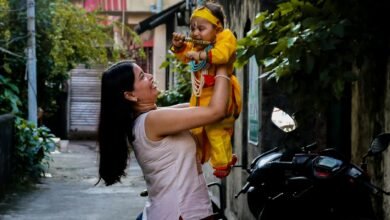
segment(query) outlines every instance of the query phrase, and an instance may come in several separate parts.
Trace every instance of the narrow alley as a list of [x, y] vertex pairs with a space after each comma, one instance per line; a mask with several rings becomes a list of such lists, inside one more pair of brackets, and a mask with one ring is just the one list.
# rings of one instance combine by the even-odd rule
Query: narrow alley
[[0, 203], [0, 219], [5, 220], [73, 220], [133, 220], [142, 210], [146, 199], [139, 196], [140, 192], [145, 189], [145, 185], [141, 171], [133, 155], [131, 157], [131, 163], [127, 171], [127, 177], [123, 179], [121, 184], [117, 184], [107, 187], [100, 183], [96, 186], [97, 178], [97, 158], [96, 145], [95, 141], [81, 141], [71, 141], [62, 145], [59, 151], [51, 153], [52, 159], [47, 177], [42, 179], [42, 182], [27, 192], [17, 192], [7, 195], [6, 199]]

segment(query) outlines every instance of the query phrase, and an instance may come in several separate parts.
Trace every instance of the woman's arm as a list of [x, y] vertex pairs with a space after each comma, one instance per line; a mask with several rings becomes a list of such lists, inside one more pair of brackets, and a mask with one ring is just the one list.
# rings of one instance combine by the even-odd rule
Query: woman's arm
[[159, 140], [168, 135], [177, 133], [181, 131], [202, 126], [216, 122], [223, 119], [227, 114], [228, 96], [230, 93], [230, 82], [227, 77], [227, 69], [225, 65], [217, 67], [216, 75], [225, 77], [216, 77], [213, 94], [210, 102], [208, 106], [202, 107], [174, 108], [163, 108], [150, 112], [147, 117], [145, 123], [147, 135], [151, 140]]
[[189, 107], [189, 103], [181, 103], [173, 105], [170, 106], [158, 107], [158, 109], [162, 109], [173, 108], [185, 108]]
[[174, 105], [168, 107], [173, 108], [185, 108], [189, 107], [189, 103], [181, 103]]

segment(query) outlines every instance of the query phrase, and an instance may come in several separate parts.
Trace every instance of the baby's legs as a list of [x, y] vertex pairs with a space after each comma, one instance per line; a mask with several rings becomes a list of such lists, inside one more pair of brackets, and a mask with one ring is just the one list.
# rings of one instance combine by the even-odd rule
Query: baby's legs
[[[202, 164], [209, 161], [210, 157], [210, 144], [204, 127], [198, 127], [200, 128], [191, 129], [191, 132], [197, 143], [197, 156], [200, 161]], [[209, 103], [213, 93], [213, 87], [207, 87], [202, 89], [202, 96], [200, 97], [195, 97], [193, 94], [190, 99], [190, 106], [208, 106]]]
[[209, 150], [210, 156], [210, 163], [215, 170], [214, 174], [218, 177], [224, 177], [228, 175], [230, 171], [231, 166], [235, 164], [237, 158], [233, 155], [232, 150], [231, 138], [233, 134], [233, 131], [235, 118], [232, 116], [225, 119], [221, 122], [206, 126], [205, 125], [205, 130], [207, 135], [208, 141], [211, 145]]
[[201, 163], [202, 164], [210, 160], [210, 144], [205, 130], [204, 127], [197, 127], [199, 128], [191, 129], [191, 133], [194, 138], [196, 142], [197, 149], [196, 150], [197, 157]]
[[214, 167], [223, 167], [227, 165], [231, 160], [232, 155], [231, 134], [231, 132], [221, 127], [216, 127], [208, 126], [206, 127], [206, 131], [208, 138], [208, 139], [211, 145], [210, 154], [210, 162], [213, 168]]
[[[209, 161], [212, 166], [215, 170], [214, 175], [221, 178], [226, 177], [230, 172], [231, 167], [236, 163], [237, 159], [232, 153], [232, 149], [231, 138], [233, 134], [234, 122], [241, 110], [241, 105], [239, 85], [238, 80], [232, 75], [232, 87], [233, 93], [229, 100], [228, 109], [230, 116], [222, 121], [217, 123], [200, 128], [193, 129], [191, 130], [197, 142], [197, 155], [202, 163]], [[206, 106], [209, 104], [213, 91], [213, 87], [208, 87], [202, 89], [202, 96], [197, 98], [192, 94], [190, 101], [190, 106]]]

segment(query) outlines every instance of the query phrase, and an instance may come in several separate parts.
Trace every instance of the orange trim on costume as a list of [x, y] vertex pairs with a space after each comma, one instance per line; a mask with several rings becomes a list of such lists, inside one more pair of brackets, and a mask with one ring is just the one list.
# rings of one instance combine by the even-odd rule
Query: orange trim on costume
[[235, 165], [238, 160], [237, 156], [234, 153], [232, 156], [232, 160], [229, 162], [227, 166], [225, 166], [213, 167], [213, 168], [215, 171], [213, 173], [216, 177], [221, 178], [223, 178], [229, 175], [232, 167]]
[[204, 87], [209, 87], [214, 86], [215, 82], [215, 76], [211, 75], [203, 75], [205, 81], [204, 82]]
[[188, 44], [183, 44], [183, 46], [177, 49], [176, 48], [173, 44], [170, 49], [170, 50], [175, 53], [180, 53], [184, 51], [186, 49], [187, 45]]
[[212, 55], [211, 50], [207, 52], [209, 53], [207, 54], [208, 58], [208, 63], [211, 64], [212, 64]]

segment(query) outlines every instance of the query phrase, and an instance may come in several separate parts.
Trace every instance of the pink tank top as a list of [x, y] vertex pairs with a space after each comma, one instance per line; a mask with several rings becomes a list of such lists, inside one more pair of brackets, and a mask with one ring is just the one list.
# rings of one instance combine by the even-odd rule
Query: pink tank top
[[143, 172], [147, 187], [149, 198], [144, 210], [144, 219], [151, 220], [178, 220], [180, 216], [185, 220], [198, 220], [212, 215], [212, 209], [205, 179], [201, 171], [200, 164], [196, 159], [196, 148], [194, 140], [188, 131], [184, 131], [177, 134], [166, 137], [159, 141], [152, 141], [146, 136], [144, 123], [148, 113], [139, 116], [135, 122], [133, 129], [135, 139], [133, 143], [133, 147], [136, 158]]

